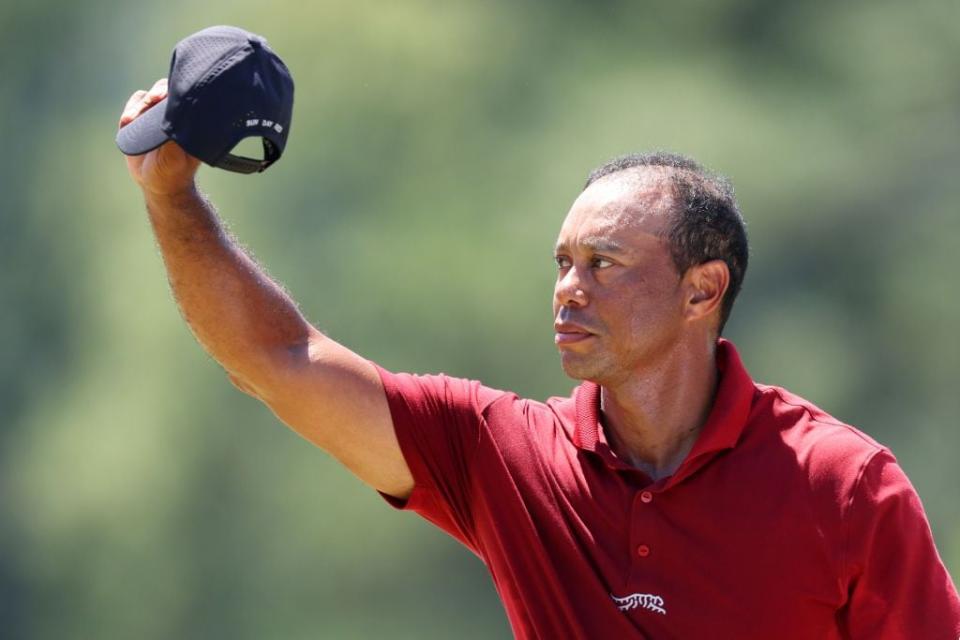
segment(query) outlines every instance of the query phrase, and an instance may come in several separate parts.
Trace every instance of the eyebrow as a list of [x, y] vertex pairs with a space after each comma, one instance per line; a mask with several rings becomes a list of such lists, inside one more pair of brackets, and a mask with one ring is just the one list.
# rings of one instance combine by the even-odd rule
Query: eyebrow
[[[611, 253], [624, 253], [625, 250], [623, 246], [615, 242], [601, 238], [587, 237], [577, 244], [594, 252]], [[559, 242], [553, 252], [558, 253], [569, 251], [570, 247], [568, 243], [564, 242]]]

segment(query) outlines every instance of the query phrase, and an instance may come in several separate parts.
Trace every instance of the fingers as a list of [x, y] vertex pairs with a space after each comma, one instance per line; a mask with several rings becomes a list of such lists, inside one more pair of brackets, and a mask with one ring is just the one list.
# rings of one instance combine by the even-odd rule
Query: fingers
[[167, 96], [167, 78], [162, 78], [154, 83], [149, 91], [139, 90], [133, 93], [127, 102], [120, 118], [119, 123], [120, 128], [128, 124], [145, 111], [162, 100]]
[[168, 82], [167, 78], [161, 78], [155, 82], [152, 88], [147, 93], [147, 98], [151, 105], [163, 99], [167, 95], [168, 87]]
[[120, 118], [119, 125], [121, 128], [134, 119], [141, 111], [140, 106], [148, 92], [142, 90], [138, 90], [131, 95], [126, 104]]

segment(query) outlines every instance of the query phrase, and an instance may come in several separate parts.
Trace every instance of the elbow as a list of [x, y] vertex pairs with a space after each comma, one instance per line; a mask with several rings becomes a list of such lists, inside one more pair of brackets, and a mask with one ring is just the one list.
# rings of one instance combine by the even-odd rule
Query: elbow
[[245, 358], [242, 366], [225, 368], [229, 380], [240, 391], [256, 399], [268, 404], [274, 399], [287, 393], [302, 377], [302, 372], [308, 370], [314, 361], [323, 359], [326, 346], [330, 341], [325, 335], [311, 327], [307, 336], [302, 339], [273, 347], [257, 349], [254, 357]]

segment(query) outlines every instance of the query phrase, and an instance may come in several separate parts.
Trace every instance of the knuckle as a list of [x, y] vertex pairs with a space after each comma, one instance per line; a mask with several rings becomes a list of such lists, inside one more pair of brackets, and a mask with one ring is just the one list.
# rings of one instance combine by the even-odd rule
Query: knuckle
[[128, 108], [146, 95], [146, 91], [142, 90], [138, 90], [133, 93], [128, 99], [125, 108]]
[[149, 95], [153, 96], [167, 93], [167, 81], [166, 77], [156, 81], [153, 85], [149, 91]]

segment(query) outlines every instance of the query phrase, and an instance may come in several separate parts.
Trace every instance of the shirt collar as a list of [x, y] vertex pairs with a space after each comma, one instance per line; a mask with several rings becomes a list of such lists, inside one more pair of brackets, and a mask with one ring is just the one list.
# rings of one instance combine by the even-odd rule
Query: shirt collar
[[[746, 370], [732, 342], [721, 338], [717, 344], [716, 361], [720, 378], [713, 406], [697, 440], [684, 462], [674, 475], [674, 481], [678, 481], [695, 470], [692, 465], [700, 466], [696, 460], [708, 454], [734, 447], [743, 431], [750, 411], [755, 390], [753, 381]], [[576, 422], [573, 437], [574, 444], [581, 449], [599, 454], [613, 467], [631, 468], [615, 457], [606, 445], [600, 441], [600, 386], [591, 382], [584, 382], [575, 391]]]

